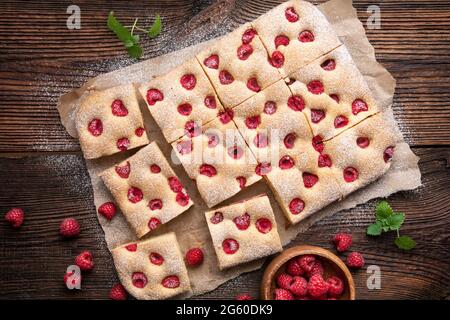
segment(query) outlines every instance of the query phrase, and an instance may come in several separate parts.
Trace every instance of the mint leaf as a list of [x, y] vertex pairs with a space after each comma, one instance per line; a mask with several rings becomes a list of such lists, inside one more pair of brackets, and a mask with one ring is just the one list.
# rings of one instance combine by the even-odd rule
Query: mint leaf
[[388, 217], [386, 220], [389, 225], [390, 230], [399, 230], [402, 225], [405, 219], [405, 215], [402, 213], [397, 213]]
[[377, 221], [377, 222], [368, 226], [367, 231], [367, 235], [375, 236], [379, 236], [382, 232], [382, 228], [381, 223]]
[[383, 200], [378, 203], [376, 207], [376, 216], [377, 220], [381, 220], [385, 219], [390, 216], [394, 213], [391, 207], [387, 201]]
[[409, 250], [413, 249], [416, 245], [416, 243], [413, 239], [408, 236], [401, 236], [395, 239], [395, 243], [399, 249], [405, 250]]
[[139, 58], [142, 56], [143, 52], [142, 48], [138, 45], [134, 45], [134, 46], [129, 47], [128, 46], [127, 51], [130, 57], [138, 59]]
[[162, 24], [161, 19], [159, 14], [157, 14], [155, 20], [150, 28], [147, 33], [150, 38], [154, 38], [158, 36], [161, 32], [162, 28]]
[[108, 16], [107, 25], [110, 30], [114, 32], [119, 40], [123, 42], [124, 45], [127, 49], [129, 55], [134, 58], [139, 58], [142, 54], [142, 48], [138, 45], [139, 37], [137, 36], [133, 36], [130, 31], [121, 24], [115, 17], [113, 11], [111, 11]]

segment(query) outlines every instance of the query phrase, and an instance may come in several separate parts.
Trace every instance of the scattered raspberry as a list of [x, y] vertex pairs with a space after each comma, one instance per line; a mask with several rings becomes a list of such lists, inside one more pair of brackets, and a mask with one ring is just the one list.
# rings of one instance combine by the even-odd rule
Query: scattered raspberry
[[236, 160], [240, 159], [243, 155], [244, 152], [242, 148], [238, 146], [235, 146], [228, 148], [227, 152], [230, 157]]
[[322, 153], [324, 149], [323, 138], [319, 135], [317, 135], [313, 137], [312, 141], [312, 145], [315, 150], [320, 153]]
[[249, 44], [242, 44], [237, 50], [237, 56], [239, 59], [244, 61], [248, 59], [249, 57], [253, 52], [253, 47]]
[[177, 108], [178, 113], [184, 116], [189, 116], [191, 114], [192, 110], [192, 105], [188, 103], [181, 103]]
[[253, 39], [257, 33], [255, 29], [250, 28], [245, 31], [242, 36], [242, 42], [243, 44], [247, 44], [251, 43]]
[[192, 74], [186, 74], [181, 77], [180, 82], [183, 88], [184, 88], [187, 90], [193, 90], [196, 85], [196, 79], [194, 75]]
[[179, 287], [180, 283], [178, 276], [174, 275], [170, 275], [172, 276], [168, 276], [162, 280], [161, 284], [165, 287], [170, 289]]
[[130, 164], [128, 160], [125, 165], [119, 166], [115, 166], [115, 170], [118, 175], [122, 178], [126, 179], [129, 177], [130, 171]]
[[307, 31], [303, 31], [299, 34], [298, 38], [300, 42], [305, 43], [309, 42], [313, 42], [315, 38], [314, 39], [314, 35], [311, 32], [306, 30]]
[[269, 62], [273, 67], [277, 68], [281, 68], [284, 64], [285, 57], [284, 56], [280, 51], [274, 51], [271, 56], [269, 60]]
[[245, 121], [246, 126], [250, 129], [256, 129], [261, 123], [261, 117], [258, 115], [255, 116], [247, 117]]
[[336, 65], [336, 64], [335, 60], [331, 59], [327, 59], [329, 60], [324, 61], [321, 65], [322, 68], [327, 71], [331, 71], [335, 69]]
[[219, 72], [219, 80], [222, 85], [226, 85], [230, 84], [234, 81], [234, 77], [226, 70], [223, 70]]
[[80, 226], [77, 220], [73, 218], [66, 218], [61, 222], [60, 227], [60, 234], [65, 238], [72, 238], [78, 236], [80, 232]]
[[119, 139], [118, 139], [116, 144], [117, 148], [121, 151], [125, 151], [128, 150], [129, 146], [130, 146], [130, 142], [128, 138], [124, 137]]
[[288, 100], [288, 107], [295, 111], [302, 111], [305, 107], [305, 103], [302, 97], [295, 95], [296, 96], [291, 96]]
[[266, 114], [271, 115], [275, 113], [277, 109], [277, 106], [275, 102], [273, 101], [266, 101], [263, 112]]
[[218, 55], [214, 54], [208, 57], [209, 58], [204, 59], [203, 64], [207, 67], [213, 69], [218, 69], [219, 65], [219, 59]]
[[146, 285], [148, 281], [147, 282], [147, 278], [145, 274], [141, 272], [134, 272], [132, 275], [132, 283], [135, 287], [140, 288], [144, 288]]
[[153, 217], [149, 220], [148, 225], [149, 229], [152, 230], [156, 229], [160, 224], [161, 226], [161, 221], [157, 218]]
[[358, 137], [356, 143], [357, 141], [357, 145], [361, 148], [365, 148], [369, 146], [370, 142], [369, 138], [365, 137]]
[[349, 183], [353, 182], [358, 179], [358, 172], [355, 168], [351, 167], [346, 167], [343, 172], [344, 180]]
[[290, 260], [289, 261], [287, 264], [286, 271], [289, 275], [294, 276], [299, 276], [303, 274], [304, 274], [304, 270], [301, 267], [296, 258], [294, 258]]
[[70, 272], [66, 272], [66, 273], [64, 276], [64, 284], [65, 284], [68, 289], [69, 287], [69, 285], [68, 281], [70, 281], [70, 284], [73, 286], [80, 284], [81, 286], [82, 276], [80, 275], [77, 277], [71, 277], [74, 275], [74, 271]]
[[323, 279], [322, 275], [318, 274], [313, 274], [310, 278], [307, 286], [308, 292], [311, 297], [316, 298], [320, 297], [326, 294], [328, 290], [328, 283]]
[[287, 7], [285, 11], [285, 16], [288, 21], [292, 23], [298, 21], [299, 19], [299, 17], [294, 8], [295, 7]]
[[191, 151], [192, 153], [193, 147], [192, 142], [189, 140], [186, 140], [178, 142], [176, 148], [178, 152], [182, 155], [189, 154]]
[[268, 139], [266, 135], [267, 134], [261, 133], [257, 133], [253, 141], [254, 145], [258, 148], [263, 148], [267, 147], [268, 143]]
[[216, 100], [214, 96], [206, 96], [204, 100], [204, 103], [206, 107], [212, 109], [216, 109], [217, 107], [217, 105]]
[[242, 216], [238, 216], [233, 219], [233, 221], [238, 229], [241, 230], [247, 230], [250, 224], [250, 216], [248, 213], [244, 213]]
[[318, 165], [320, 168], [327, 167], [331, 167], [332, 165], [332, 161], [329, 155], [325, 154], [320, 154], [318, 158]]
[[128, 189], [127, 196], [128, 200], [132, 203], [136, 203], [142, 200], [143, 198], [143, 194], [142, 190], [136, 187], [132, 187]]
[[149, 259], [152, 264], [157, 265], [162, 265], [164, 261], [164, 259], [160, 254], [155, 252], [151, 252], [149, 256]]
[[240, 294], [236, 296], [235, 299], [236, 300], [254, 300], [254, 299], [251, 295], [247, 294]]
[[183, 191], [178, 192], [176, 196], [176, 202], [181, 206], [187, 206], [189, 203], [190, 198], [188, 193], [183, 190]]
[[123, 117], [128, 115], [128, 110], [120, 99], [115, 99], [117, 100], [114, 100], [111, 106], [112, 112], [112, 114], [119, 117]]
[[128, 295], [126, 290], [125, 289], [122, 284], [118, 283], [111, 288], [109, 295], [109, 298], [112, 300], [126, 300]]
[[343, 292], [344, 290], [344, 286], [343, 281], [339, 278], [335, 276], [333, 276], [327, 279], [328, 287], [328, 295], [332, 297], [336, 297], [340, 296]]
[[302, 200], [298, 198], [294, 198], [290, 203], [289, 205], [289, 209], [292, 214], [296, 215], [300, 213], [304, 210], [305, 206], [305, 202]]
[[289, 289], [291, 293], [298, 297], [301, 297], [306, 295], [308, 291], [307, 289], [308, 283], [308, 282], [305, 278], [298, 276], [294, 276], [291, 284]]
[[383, 155], [384, 160], [387, 164], [392, 159], [394, 152], [394, 148], [395, 147], [391, 146], [387, 148], [386, 148]]
[[218, 115], [220, 120], [223, 124], [227, 124], [228, 123], [233, 119], [234, 115], [234, 114], [233, 110], [229, 109], [219, 113], [219, 115]]
[[212, 177], [216, 175], [217, 175], [217, 171], [214, 166], [207, 164], [202, 164], [199, 169], [199, 173], [208, 177]]
[[156, 164], [152, 164], [151, 166], [150, 164], [150, 171], [155, 174], [159, 173], [161, 172], [161, 168]]
[[88, 271], [93, 269], [94, 265], [94, 263], [92, 255], [89, 251], [84, 251], [78, 255], [75, 260], [75, 264], [83, 271]]
[[288, 290], [290, 289], [291, 284], [293, 281], [293, 277], [286, 273], [282, 273], [277, 276], [276, 281], [278, 287], [281, 288]]
[[334, 123], [335, 128], [341, 128], [347, 125], [349, 121], [348, 118], [342, 115], [340, 115], [335, 118]]
[[144, 134], [145, 130], [143, 127], [140, 127], [135, 130], [135, 135], [138, 137], [140, 137]]
[[285, 46], [289, 45], [290, 40], [289, 39], [287, 36], [283, 35], [277, 35], [274, 40], [275, 45], [276, 49], [278, 46]]
[[312, 188], [319, 180], [318, 176], [310, 173], [304, 172], [302, 175], [303, 181], [305, 188]]
[[186, 134], [187, 135], [192, 138], [197, 136], [200, 135], [201, 131], [201, 129], [197, 123], [195, 121], [191, 120], [185, 123], [185, 125], [184, 129]]
[[324, 87], [321, 81], [316, 80], [309, 82], [307, 85], [307, 90], [316, 95], [322, 94], [324, 91]]
[[257, 165], [255, 169], [255, 173], [260, 176], [267, 175], [271, 170], [271, 164], [266, 162], [262, 162]]
[[211, 223], [216, 224], [217, 224], [223, 221], [224, 217], [223, 219], [223, 214], [220, 212], [215, 212], [213, 216], [210, 219]]
[[258, 231], [264, 234], [266, 234], [271, 231], [272, 227], [272, 221], [266, 218], [260, 218], [256, 221], [255, 225]]
[[133, 244], [129, 244], [125, 246], [125, 249], [130, 252], [136, 252], [137, 250], [137, 244], [135, 243], [131, 243]]
[[98, 213], [103, 216], [107, 219], [110, 220], [115, 216], [117, 209], [116, 210], [116, 205], [112, 202], [105, 202], [107, 203], [103, 203], [98, 209]]
[[172, 191], [172, 192], [177, 193], [183, 190], [183, 186], [177, 177], [169, 177], [168, 179], [168, 183], [170, 188]]
[[239, 243], [236, 240], [232, 239], [225, 239], [222, 243], [222, 247], [225, 253], [228, 254], [233, 254], [238, 251], [239, 247]]
[[316, 124], [323, 120], [325, 118], [325, 114], [326, 115], [324, 110], [315, 109], [311, 109], [311, 121]]
[[252, 91], [257, 92], [259, 92], [261, 89], [260, 85], [259, 85], [257, 80], [254, 76], [253, 78], [248, 79], [247, 84], [247, 88]]
[[314, 265], [314, 263], [316, 260], [314, 256], [312, 255], [303, 255], [298, 258], [298, 262], [300, 266], [303, 270], [307, 272], [311, 272]]
[[275, 300], [294, 300], [294, 295], [293, 297], [292, 293], [285, 289], [279, 288], [278, 288], [274, 290], [274, 296]]
[[292, 133], [288, 133], [285, 137], [283, 141], [286, 148], [288, 149], [292, 149], [294, 147], [296, 138], [298, 137], [296, 135], [293, 131]]
[[365, 101], [364, 101], [360, 99], [357, 99], [353, 101], [352, 106], [352, 111], [353, 115], [356, 115], [361, 112], [368, 111], [368, 107]]
[[187, 265], [192, 267], [200, 265], [203, 261], [204, 257], [203, 252], [200, 248], [192, 248], [188, 250], [186, 254], [185, 259]]
[[11, 208], [5, 215], [5, 220], [14, 228], [18, 228], [23, 224], [24, 218], [24, 211], [20, 208]]
[[311, 270], [308, 272], [307, 273], [308, 277], [310, 277], [315, 274], [319, 274], [323, 276], [324, 272], [324, 270], [321, 262], [316, 260], [312, 263]]
[[99, 136], [101, 135], [103, 131], [103, 127], [102, 122], [100, 119], [94, 119], [88, 123], [88, 131], [94, 136]]
[[356, 252], [351, 252], [347, 257], [346, 263], [348, 267], [355, 269], [358, 269], [363, 267], [365, 263], [363, 256], [360, 253]]
[[163, 203], [161, 199], [153, 199], [149, 201], [148, 206], [152, 211], [157, 210], [161, 210], [163, 207]]
[[337, 233], [333, 238], [333, 240], [332, 240], [335, 245], [338, 252], [343, 252], [349, 249], [349, 248], [352, 244], [352, 238], [351, 234], [345, 233]]
[[213, 133], [207, 133], [206, 135], [208, 138], [208, 146], [209, 148], [213, 148], [217, 146], [219, 144], [220, 140], [219, 136], [217, 134]]
[[240, 189], [241, 189], [245, 188], [247, 180], [245, 177], [241, 176], [240, 176], [235, 179], [238, 181]]
[[146, 96], [147, 102], [150, 106], [155, 105], [156, 102], [161, 101], [164, 99], [164, 95], [163, 94], [160, 90], [156, 89], [149, 89], [147, 92]]
[[294, 160], [289, 156], [288, 155], [284, 155], [279, 161], [279, 168], [283, 170], [286, 170], [292, 168], [295, 164]]

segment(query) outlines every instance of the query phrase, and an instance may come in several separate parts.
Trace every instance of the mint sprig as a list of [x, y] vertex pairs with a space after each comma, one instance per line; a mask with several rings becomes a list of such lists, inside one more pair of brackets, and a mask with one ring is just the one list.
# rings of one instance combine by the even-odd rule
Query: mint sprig
[[161, 18], [159, 14], [157, 14], [155, 20], [150, 28], [147, 33], [150, 38], [154, 38], [158, 36], [161, 32], [162, 28]]
[[378, 203], [376, 207], [375, 212], [376, 222], [368, 226], [366, 231], [367, 235], [374, 236], [379, 236], [384, 232], [395, 231], [397, 232], [397, 236], [394, 242], [399, 249], [406, 250], [411, 250], [416, 246], [416, 242], [412, 238], [408, 236], [400, 236], [400, 229], [403, 224], [405, 220], [405, 214], [400, 212], [395, 212], [391, 207], [387, 201], [383, 200]]

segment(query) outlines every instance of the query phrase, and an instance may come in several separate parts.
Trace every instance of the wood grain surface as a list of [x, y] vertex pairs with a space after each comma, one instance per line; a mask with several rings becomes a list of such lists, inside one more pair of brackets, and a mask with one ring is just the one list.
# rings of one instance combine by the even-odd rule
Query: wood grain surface
[[[0, 213], [6, 212], [10, 207], [19, 206], [26, 211], [26, 222], [19, 231], [11, 230], [4, 221], [0, 222], [0, 299], [27, 298], [90, 299], [105, 299], [112, 284], [117, 281], [110, 254], [107, 250], [101, 229], [95, 217], [92, 191], [78, 142], [67, 134], [60, 122], [56, 107], [57, 100], [61, 94], [81, 85], [91, 77], [134, 63], [126, 54], [122, 46], [105, 26], [107, 13], [112, 9], [124, 23], [131, 23], [137, 16], [144, 24], [158, 12], [162, 14], [164, 30], [161, 36], [153, 40], [142, 40], [146, 58], [155, 57], [223, 34], [267, 11], [281, 1], [246, 0], [242, 1], [225, 0], [159, 1], [76, 1], [81, 9], [81, 30], [67, 30], [66, 25], [66, 10], [71, 1], [0, 1], [0, 143]], [[417, 239], [418, 247], [410, 252], [400, 252], [393, 244], [393, 235], [371, 238], [365, 236], [365, 228], [373, 219], [374, 201], [320, 221], [290, 244], [308, 244], [331, 248], [329, 236], [340, 229], [354, 234], [354, 249], [364, 253], [368, 265], [379, 265], [382, 272], [382, 290], [368, 290], [366, 285], [367, 275], [363, 270], [354, 273], [358, 299], [450, 299], [450, 123], [450, 2], [442, 0], [412, 0], [364, 1], [354, 0], [361, 21], [367, 20], [366, 7], [375, 4], [381, 7], [382, 25], [379, 30], [367, 30], [368, 37], [376, 50], [377, 58], [398, 81], [394, 101], [394, 113], [407, 140], [419, 158], [424, 184], [416, 191], [398, 193], [388, 198], [395, 210], [405, 212], [407, 217], [403, 232]], [[84, 276], [83, 289], [78, 292], [66, 291], [62, 280], [66, 268], [80, 251], [90, 249], [95, 257], [96, 268]], [[258, 297], [263, 269], [241, 276], [200, 297], [206, 299], [229, 299], [244, 291]], [[62, 241], [58, 234], [60, 220], [72, 216], [79, 218], [83, 232], [78, 240]]]

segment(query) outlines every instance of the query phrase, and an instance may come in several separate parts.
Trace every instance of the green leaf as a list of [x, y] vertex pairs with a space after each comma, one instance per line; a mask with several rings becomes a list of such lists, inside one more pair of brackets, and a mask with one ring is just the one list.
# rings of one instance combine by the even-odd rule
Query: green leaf
[[389, 225], [390, 230], [399, 230], [402, 225], [405, 219], [405, 215], [402, 213], [396, 213], [396, 214], [389, 216], [386, 220]]
[[142, 56], [143, 52], [142, 48], [138, 45], [134, 45], [132, 46], [127, 48], [127, 51], [130, 56], [130, 57], [138, 59], [139, 58]]
[[139, 37], [137, 36], [133, 36], [130, 31], [121, 24], [114, 16], [114, 12], [112, 10], [108, 16], [107, 25], [110, 30], [114, 32], [120, 41], [122, 41], [124, 45], [127, 49], [129, 55], [134, 58], [139, 58], [142, 54], [142, 48], [138, 45]]
[[378, 203], [376, 207], [376, 216], [377, 220], [382, 220], [387, 218], [393, 214], [394, 213], [391, 207], [387, 201], [383, 200]]
[[160, 15], [158, 14], [157, 13], [155, 20], [150, 28], [147, 33], [150, 38], [154, 38], [158, 36], [161, 32], [162, 28], [162, 24]]
[[375, 236], [379, 236], [382, 232], [382, 228], [381, 223], [377, 221], [377, 222], [368, 226], [367, 231], [367, 235]]
[[411, 237], [407, 236], [400, 236], [395, 239], [395, 243], [399, 249], [405, 250], [409, 250], [413, 249], [416, 245], [416, 243]]

